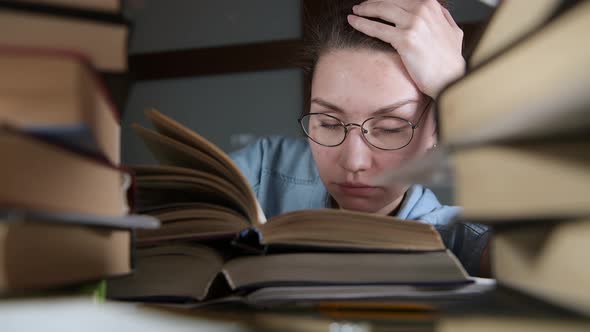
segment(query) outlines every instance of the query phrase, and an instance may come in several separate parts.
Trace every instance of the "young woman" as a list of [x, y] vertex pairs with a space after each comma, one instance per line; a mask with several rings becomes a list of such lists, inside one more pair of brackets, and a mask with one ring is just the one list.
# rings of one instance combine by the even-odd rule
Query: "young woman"
[[251, 183], [266, 215], [271, 216], [293, 210], [332, 207], [394, 216], [403, 219], [420, 220], [435, 225], [448, 247], [452, 249], [471, 274], [479, 274], [482, 254], [487, 245], [487, 229], [477, 225], [450, 223], [460, 208], [441, 205], [430, 190], [420, 185], [406, 186], [394, 183], [375, 185], [375, 178], [385, 170], [397, 167], [405, 161], [415, 158], [436, 146], [436, 125], [431, 101], [448, 82], [464, 74], [464, 61], [461, 55], [462, 33], [447, 10], [436, 0], [369, 0], [364, 2], [343, 0], [333, 4], [311, 31], [312, 39], [307, 42], [306, 59], [312, 78], [309, 110], [299, 121], [308, 139], [274, 137], [262, 140], [231, 155]]

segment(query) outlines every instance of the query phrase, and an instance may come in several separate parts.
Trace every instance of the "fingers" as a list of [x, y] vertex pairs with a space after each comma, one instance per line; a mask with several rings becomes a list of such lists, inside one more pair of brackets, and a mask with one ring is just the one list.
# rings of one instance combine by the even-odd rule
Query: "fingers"
[[353, 15], [349, 15], [347, 18], [350, 25], [357, 30], [367, 35], [381, 40], [387, 43], [391, 43], [394, 48], [397, 48], [396, 44], [399, 44], [400, 32], [399, 28], [388, 25], [378, 22], [373, 21], [365, 18]]
[[394, 3], [386, 1], [374, 1], [368, 2], [353, 7], [353, 13], [359, 16], [377, 18], [395, 24], [399, 28], [407, 28], [411, 24], [412, 16], [405, 10]]
[[451, 15], [449, 11], [445, 8], [441, 8], [443, 15], [449, 24], [454, 28], [460, 29]]
[[[419, 0], [385, 0], [388, 2], [392, 3], [409, 12], [411, 12], [415, 7], [421, 3], [421, 1]], [[384, 2], [384, 0], [368, 0], [362, 3], [363, 4], [378, 2]]]
[[[400, 8], [407, 12], [409, 15], [413, 15], [428, 21], [433, 20], [441, 19], [446, 9], [436, 0], [368, 0], [354, 7], [376, 6], [382, 9], [378, 12], [385, 12], [393, 7]], [[391, 22], [394, 23], [398, 22]]]
[[397, 28], [408, 29], [412, 29], [416, 24], [425, 23], [422, 21], [430, 22], [430, 24], [437, 24], [441, 22], [446, 22], [452, 27], [456, 27], [456, 24], [446, 9], [440, 5], [437, 0], [368, 0], [352, 8], [355, 15], [367, 17], [376, 18], [395, 24]]

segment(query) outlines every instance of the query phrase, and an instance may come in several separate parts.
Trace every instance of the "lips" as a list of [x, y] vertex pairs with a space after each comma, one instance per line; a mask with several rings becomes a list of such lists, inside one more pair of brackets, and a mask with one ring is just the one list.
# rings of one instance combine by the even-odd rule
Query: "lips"
[[380, 188], [361, 183], [351, 183], [347, 182], [345, 183], [340, 183], [336, 184], [339, 191], [347, 195], [358, 196], [369, 196], [377, 191]]

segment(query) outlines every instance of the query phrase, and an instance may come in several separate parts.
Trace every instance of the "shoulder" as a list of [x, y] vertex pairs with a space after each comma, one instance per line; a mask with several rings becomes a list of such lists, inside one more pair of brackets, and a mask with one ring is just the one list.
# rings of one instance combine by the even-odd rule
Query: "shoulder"
[[436, 228], [445, 244], [459, 259], [468, 272], [472, 275], [479, 274], [480, 260], [483, 252], [488, 243], [489, 237], [489, 228], [484, 225], [457, 221], [457, 218], [461, 212], [462, 208], [455, 206], [442, 205], [431, 190], [421, 185], [413, 185], [407, 191], [398, 215], [399, 218], [407, 219], [418, 220], [431, 224]]
[[460, 224], [473, 238], [477, 238], [487, 233], [490, 229], [483, 225], [471, 223], [458, 222], [457, 220], [462, 211], [462, 207], [456, 206], [442, 205], [431, 190], [421, 185], [413, 185], [408, 190], [402, 204], [397, 216], [398, 218], [415, 220], [419, 220], [433, 225], [438, 229], [443, 231], [456, 228]]
[[307, 140], [303, 138], [293, 137], [272, 136], [259, 139], [257, 141], [242, 149], [231, 153], [230, 156], [238, 165], [242, 170], [249, 173], [256, 172], [258, 176], [269, 175], [277, 176], [286, 181], [299, 182], [315, 182], [318, 178], [318, 174], [309, 147]]
[[449, 223], [461, 212], [461, 208], [454, 206], [442, 205], [431, 190], [421, 185], [412, 185], [407, 191], [399, 211], [397, 217], [404, 219], [421, 220], [434, 225], [445, 224]]
[[327, 193], [322, 183], [310, 150], [307, 140], [302, 138], [284, 137], [275, 136], [260, 139], [248, 147], [234, 153], [231, 156], [249, 180], [267, 217], [295, 210], [325, 207]]
[[277, 136], [258, 138], [256, 141], [239, 150], [230, 153], [230, 157], [234, 159], [239, 159], [247, 157], [253, 157], [261, 159], [264, 158], [269, 158], [279, 159], [283, 156], [287, 156], [298, 153], [309, 153], [309, 147], [307, 142], [304, 138]]

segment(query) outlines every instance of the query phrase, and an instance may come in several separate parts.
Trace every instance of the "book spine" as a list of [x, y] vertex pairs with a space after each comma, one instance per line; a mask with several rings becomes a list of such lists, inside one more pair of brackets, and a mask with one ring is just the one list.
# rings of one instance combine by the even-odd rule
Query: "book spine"
[[81, 149], [74, 145], [67, 144], [60, 140], [53, 139], [43, 135], [36, 135], [33, 133], [5, 124], [0, 124], [0, 134], [16, 135], [39, 142], [40, 144], [44, 144], [79, 155], [80, 157], [92, 160], [92, 161], [110, 168], [118, 170], [121, 174], [126, 174], [132, 178], [133, 176], [131, 169], [122, 165], [116, 165], [110, 162], [105, 156], [87, 151], [88, 150]]
[[99, 11], [52, 5], [27, 3], [11, 1], [0, 0], [0, 9], [5, 9], [21, 11], [32, 13], [42, 14], [65, 18], [80, 19], [95, 21], [98, 23], [111, 24], [116, 24], [129, 25], [129, 21], [121, 14], [112, 14]]

